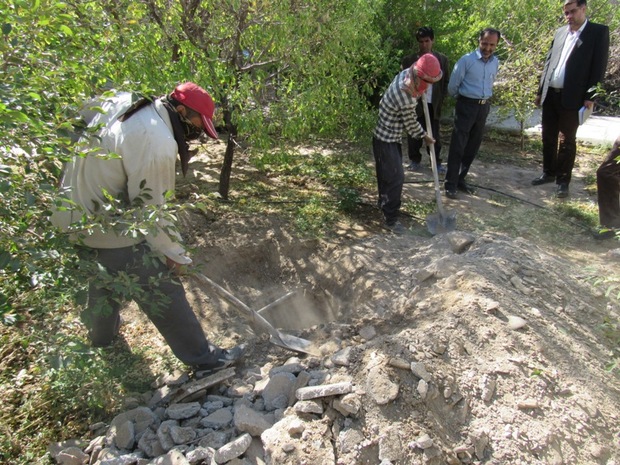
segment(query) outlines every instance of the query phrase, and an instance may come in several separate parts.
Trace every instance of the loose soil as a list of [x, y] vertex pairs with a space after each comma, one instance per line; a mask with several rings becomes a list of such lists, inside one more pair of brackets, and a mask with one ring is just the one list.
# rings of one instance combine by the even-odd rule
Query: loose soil
[[[606, 286], [594, 286], [594, 278], [620, 275], [618, 242], [596, 242], [579, 221], [562, 216], [554, 206], [577, 199], [595, 204], [595, 197], [585, 189], [586, 176], [591, 176], [600, 156], [580, 155], [567, 201], [554, 198], [554, 184], [532, 187], [529, 182], [541, 172], [537, 157], [520, 153], [514, 143], [488, 140], [471, 169], [470, 182], [480, 188], [475, 196], [461, 194], [458, 200], [443, 200], [446, 209], [457, 213], [457, 231], [433, 236], [426, 229], [423, 218], [404, 215], [408, 233], [399, 237], [383, 230], [374, 192], [368, 192], [356, 215], [342, 218], [335, 233], [321, 240], [301, 240], [289, 224], [272, 215], [211, 217], [191, 213], [183, 217], [184, 235], [205, 273], [256, 310], [293, 290], [291, 297], [264, 315], [280, 329], [313, 341], [322, 367], [349, 374], [359, 390], [365, 391], [369, 367], [381, 364], [387, 377], [399, 386], [399, 395], [387, 405], [365, 402], [363, 415], [355, 420], [361, 429], [376, 437], [397, 436], [406, 450], [400, 463], [579, 464], [620, 464], [620, 380], [618, 369], [608, 371], [604, 368], [618, 355], [617, 339], [612, 341], [604, 330], [619, 321], [619, 302], [605, 295]], [[186, 289], [209, 337], [224, 347], [246, 340], [252, 348], [238, 372], [271, 363], [280, 365], [296, 354], [270, 344], [265, 334], [257, 334], [244, 316], [203, 285], [187, 279]], [[193, 164], [193, 172], [179, 184], [179, 191], [188, 193], [195, 182], [211, 183], [215, 193], [224, 145], [209, 145]], [[167, 350], [161, 339], [134, 308], [127, 317], [122, 331], [131, 348], [146, 340]], [[419, 173], [407, 173], [403, 201], [435, 202], [430, 167]], [[422, 362], [432, 378], [423, 394], [419, 379], [398, 361]], [[347, 346], [355, 350], [350, 367], [335, 367], [330, 356]], [[233, 169], [232, 187], [252, 169], [240, 153]], [[432, 438], [434, 447], [424, 451], [411, 445], [426, 433]], [[376, 462], [340, 458], [342, 464]]]

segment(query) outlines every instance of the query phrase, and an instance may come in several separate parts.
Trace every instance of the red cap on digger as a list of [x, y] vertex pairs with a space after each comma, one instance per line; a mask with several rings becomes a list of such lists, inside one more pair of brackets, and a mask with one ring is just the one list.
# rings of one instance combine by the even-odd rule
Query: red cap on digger
[[182, 104], [199, 113], [206, 133], [212, 138], [216, 139], [219, 137], [212, 121], [215, 108], [214, 102], [208, 92], [196, 84], [191, 82], [186, 82], [177, 86], [171, 94], [171, 97], [175, 99]]
[[419, 58], [412, 66], [415, 70], [419, 78], [427, 84], [432, 84], [438, 82], [442, 78], [443, 74], [438, 59], [430, 53], [426, 53]]

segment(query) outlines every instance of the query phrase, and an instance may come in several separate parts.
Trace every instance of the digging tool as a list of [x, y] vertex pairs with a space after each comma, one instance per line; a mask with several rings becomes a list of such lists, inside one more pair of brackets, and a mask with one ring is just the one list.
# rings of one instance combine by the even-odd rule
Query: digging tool
[[296, 291], [292, 291], [270, 303], [255, 312], [262, 315], [263, 313], [280, 304], [284, 301], [290, 298], [296, 294]]
[[313, 345], [310, 341], [294, 336], [282, 333], [274, 327], [263, 317], [228, 291], [204, 275], [197, 272], [193, 274], [199, 281], [208, 285], [214, 289], [218, 294], [234, 306], [242, 311], [251, 318], [256, 325], [269, 334], [271, 343], [278, 346], [295, 352], [316, 355], [312, 349]]
[[[441, 195], [436, 160], [434, 144], [428, 145], [430, 152], [431, 164], [434, 180], [434, 184], [437, 207], [438, 212], [427, 216], [426, 221], [428, 231], [433, 235], [453, 231], [456, 226], [456, 212], [448, 212], [444, 211]], [[432, 138], [433, 136], [429, 111], [425, 92], [422, 96], [422, 102], [425, 118], [427, 132]]]

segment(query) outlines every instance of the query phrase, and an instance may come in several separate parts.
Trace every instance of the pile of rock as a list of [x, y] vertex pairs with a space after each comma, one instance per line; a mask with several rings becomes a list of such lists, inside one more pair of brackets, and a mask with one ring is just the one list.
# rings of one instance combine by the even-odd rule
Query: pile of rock
[[[466, 415], [469, 409], [457, 389], [440, 388], [445, 383], [428, 371], [429, 363], [411, 358], [412, 351], [403, 349], [405, 342], [411, 340], [410, 330], [405, 330], [396, 335], [377, 337], [374, 327], [366, 326], [357, 330], [347, 324], [331, 332], [332, 338], [320, 352], [333, 354], [325, 357], [290, 358], [280, 365], [268, 364], [262, 367], [242, 370], [231, 368], [194, 381], [182, 373], [160, 378], [149, 393], [126, 399], [127, 410], [114, 418], [109, 425], [97, 424], [91, 427], [94, 438], [90, 441], [67, 441], [50, 446], [50, 455], [61, 465], [211, 465], [312, 464], [331, 465], [424, 463], [428, 465], [472, 463], [484, 457], [488, 442], [487, 436], [445, 445], [426, 424], [423, 405], [437, 404], [437, 412], [447, 416]], [[398, 349], [393, 357], [378, 347]], [[437, 346], [432, 358], [440, 357], [444, 350]]]
[[[242, 378], [236, 378], [234, 367], [198, 380], [189, 380], [186, 374], [179, 374], [159, 380], [156, 389], [138, 398], [127, 399], [129, 410], [116, 416], [109, 425], [99, 424], [91, 426], [95, 436], [87, 445], [81, 441], [68, 441], [50, 446], [50, 452], [56, 462], [65, 465], [155, 465], [218, 464], [305, 463], [336, 464], [336, 457], [361, 454], [364, 448], [373, 448], [376, 444], [366, 440], [360, 430], [348, 428], [362, 408], [364, 392], [346, 375], [327, 368], [319, 369], [321, 360], [311, 357], [304, 360], [293, 358], [280, 366], [245, 371]], [[333, 356], [326, 365], [334, 367], [334, 360], [344, 365], [351, 354], [349, 348]], [[387, 403], [392, 396], [388, 395], [381, 403]], [[378, 459], [376, 449], [372, 454]], [[333, 441], [334, 434], [339, 440]]]

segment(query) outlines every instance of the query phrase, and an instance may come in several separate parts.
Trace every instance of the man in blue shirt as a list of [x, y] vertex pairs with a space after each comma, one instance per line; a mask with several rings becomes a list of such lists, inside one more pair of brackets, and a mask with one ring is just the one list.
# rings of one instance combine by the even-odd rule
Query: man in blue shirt
[[500, 31], [492, 28], [487, 28], [480, 32], [478, 49], [461, 57], [456, 63], [448, 84], [448, 93], [457, 100], [455, 110], [454, 126], [451, 138], [444, 186], [447, 198], [457, 199], [457, 189], [468, 194], [474, 194], [475, 190], [466, 183], [465, 179], [472, 163], [479, 149], [490, 108], [489, 100], [492, 95], [492, 88], [498, 71], [499, 61], [493, 54], [501, 37]]

